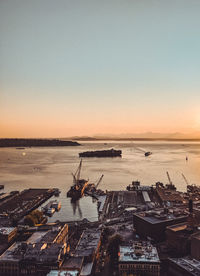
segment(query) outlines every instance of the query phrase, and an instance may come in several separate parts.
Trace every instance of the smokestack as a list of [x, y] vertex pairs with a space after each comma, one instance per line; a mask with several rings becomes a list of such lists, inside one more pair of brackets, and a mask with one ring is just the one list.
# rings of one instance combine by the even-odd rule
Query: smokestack
[[191, 199], [189, 199], [189, 212], [192, 213], [193, 213], [193, 200]]

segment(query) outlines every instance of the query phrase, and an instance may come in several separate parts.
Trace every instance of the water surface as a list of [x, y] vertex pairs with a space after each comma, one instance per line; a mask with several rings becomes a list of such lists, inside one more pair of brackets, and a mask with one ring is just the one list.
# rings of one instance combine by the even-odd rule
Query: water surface
[[[63, 220], [70, 220], [81, 219], [85, 217], [92, 221], [97, 220], [97, 203], [93, 201], [90, 197], [85, 197], [80, 200], [77, 206], [71, 204], [70, 199], [66, 197], [66, 193], [72, 184], [72, 178], [71, 173], [76, 171], [80, 160], [78, 156], [78, 152], [89, 150], [97, 150], [114, 148], [122, 150], [122, 158], [84, 158], [81, 176], [93, 182], [97, 181], [103, 173], [104, 177], [99, 187], [104, 190], [122, 190], [134, 180], [140, 180], [142, 185], [151, 185], [158, 181], [165, 183], [169, 182], [165, 173], [168, 171], [174, 184], [182, 191], [186, 191], [186, 185], [181, 174], [183, 173], [190, 183], [195, 183], [200, 185], [200, 142], [146, 142], [102, 141], [100, 142], [81, 142], [81, 147], [49, 147], [27, 148], [23, 150], [19, 150], [14, 148], [0, 148], [0, 183], [5, 185], [4, 191], [21, 190], [28, 188], [43, 188], [56, 187], [60, 189], [61, 193], [59, 199], [62, 205], [60, 212], [55, 214], [49, 221], [53, 221], [57, 219]], [[145, 157], [143, 151], [152, 151], [152, 155]], [[188, 161], [185, 160], [187, 155]]]

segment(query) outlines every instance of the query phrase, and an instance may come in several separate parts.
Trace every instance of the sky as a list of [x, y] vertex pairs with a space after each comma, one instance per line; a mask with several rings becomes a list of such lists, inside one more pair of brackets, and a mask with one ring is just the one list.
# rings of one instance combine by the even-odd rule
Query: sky
[[178, 132], [193, 134], [200, 131], [200, 0], [102, 0], [17, 0], [0, 0], [0, 137], [63, 137], [102, 134], [138, 133], [151, 132], [169, 133]]

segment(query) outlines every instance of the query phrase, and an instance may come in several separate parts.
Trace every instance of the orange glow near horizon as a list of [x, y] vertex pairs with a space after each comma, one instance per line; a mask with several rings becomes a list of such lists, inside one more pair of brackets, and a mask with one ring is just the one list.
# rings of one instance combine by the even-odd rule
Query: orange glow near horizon
[[0, 137], [64, 137], [77, 136], [141, 134], [148, 132], [168, 134], [173, 133], [184, 133], [186, 137], [200, 137], [200, 113], [199, 109], [200, 95], [199, 90], [200, 86], [199, 75], [200, 68], [199, 57], [200, 36], [198, 36], [200, 28], [200, 1], [183, 1], [180, 6], [179, 1], [128, 1], [120, 1], [110, 0], [103, 3], [99, 1], [62, 1], [44, 0], [39, 2], [22, 0], [20, 5], [14, 0], [0, 2], [0, 33], [1, 37], [0, 82]]

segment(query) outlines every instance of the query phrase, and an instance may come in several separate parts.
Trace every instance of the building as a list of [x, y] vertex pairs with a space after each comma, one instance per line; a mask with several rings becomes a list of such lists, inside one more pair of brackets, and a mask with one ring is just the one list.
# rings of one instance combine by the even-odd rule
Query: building
[[52, 270], [46, 275], [49, 276], [78, 276], [80, 275], [78, 271], [64, 271], [56, 270]]
[[120, 246], [119, 253], [119, 258], [118, 262], [119, 274], [120, 276], [123, 275], [123, 276], [134, 275], [146, 276], [150, 275], [155, 276], [159, 276], [160, 274], [160, 262], [156, 247], [155, 249], [149, 242], [134, 241], [132, 245], [130, 246]]
[[87, 276], [92, 275], [92, 274], [94, 270], [95, 262], [99, 257], [99, 250], [101, 243], [101, 231], [97, 229], [88, 229], [83, 232], [75, 250], [74, 256], [77, 257], [83, 257], [83, 263], [82, 268], [80, 274], [82, 276]]
[[165, 239], [165, 231], [167, 226], [187, 221], [188, 213], [183, 210], [175, 208], [168, 209], [166, 208], [160, 208], [154, 210], [137, 213], [133, 214], [133, 221], [134, 227], [138, 235], [142, 237], [150, 237], [156, 241], [161, 241]]
[[27, 244], [27, 247], [23, 256], [23, 258], [20, 263], [20, 275], [41, 275], [41, 276], [45, 275], [51, 270], [55, 270], [60, 269], [61, 266], [64, 260], [65, 255], [66, 251], [66, 244], [50, 243], [38, 243], [36, 244]]
[[63, 262], [66, 251], [66, 245], [63, 245], [55, 243], [46, 244], [42, 243], [33, 244], [21, 243], [15, 243], [0, 256], [0, 274], [1, 276], [36, 275], [45, 275], [52, 269], [59, 269]]
[[79, 274], [77, 275], [79, 275], [82, 269], [83, 265], [84, 257], [68, 257], [70, 258], [66, 259], [62, 265], [61, 270], [70, 272], [70, 273], [74, 271], [78, 272]]
[[196, 259], [200, 261], [200, 234], [199, 232], [195, 234], [194, 234], [191, 239], [191, 256]]
[[[190, 254], [191, 244], [191, 240], [194, 245], [198, 244], [199, 248], [200, 247], [200, 243], [198, 243], [198, 240], [200, 231], [198, 229], [189, 227], [187, 223], [182, 223], [174, 225], [173, 225], [166, 227], [166, 238], [168, 247], [173, 250], [176, 254], [177, 258], [179, 255], [179, 257]], [[200, 251], [197, 247], [194, 252], [200, 252]], [[195, 237], [195, 232], [199, 235], [195, 238], [193, 237]]]
[[17, 228], [15, 227], [1, 227], [0, 230], [0, 243], [8, 243], [10, 242], [16, 237], [17, 233]]
[[66, 223], [63, 227], [55, 227], [48, 231], [37, 231], [25, 242], [20, 243], [20, 242], [15, 243], [4, 252], [0, 257], [0, 275], [5, 276], [32, 275], [45, 275], [51, 270], [56, 270], [60, 268], [64, 260], [67, 248], [68, 227]]
[[22, 246], [20, 249], [20, 243], [15, 243], [5, 251], [0, 257], [0, 275], [2, 276], [6, 275], [5, 276], [9, 275], [13, 276], [17, 275], [16, 276], [20, 275], [20, 262], [23, 258], [23, 250]]
[[52, 228], [51, 230], [39, 231], [34, 232], [31, 236], [27, 241], [27, 243], [39, 243], [37, 242], [46, 243], [66, 243], [68, 240], [68, 226], [69, 225], [65, 224], [62, 226], [57, 226]]
[[49, 242], [61, 244], [62, 243], [66, 243], [68, 239], [68, 226], [69, 225], [65, 224], [62, 226], [57, 226], [52, 228], [52, 230], [48, 231], [46, 235], [41, 239], [41, 242]]
[[156, 184], [156, 191], [159, 198], [163, 204], [169, 204], [167, 203], [176, 204], [183, 204], [187, 203], [183, 196], [180, 192], [176, 191], [176, 189], [174, 185], [172, 183], [164, 186], [162, 183], [158, 182]]
[[116, 192], [112, 195], [117, 195], [117, 205], [121, 205], [125, 208], [132, 207], [136, 207], [144, 205], [144, 203], [143, 199], [142, 194], [137, 192], [138, 191], [118, 191], [120, 192]]
[[194, 259], [189, 256], [181, 258], [169, 258], [168, 275], [173, 276], [195, 276], [200, 275], [200, 261]]

